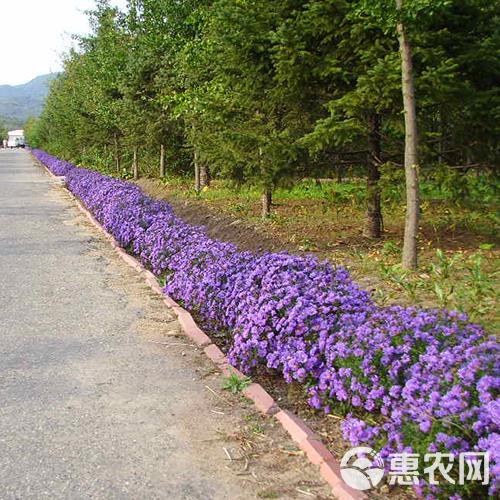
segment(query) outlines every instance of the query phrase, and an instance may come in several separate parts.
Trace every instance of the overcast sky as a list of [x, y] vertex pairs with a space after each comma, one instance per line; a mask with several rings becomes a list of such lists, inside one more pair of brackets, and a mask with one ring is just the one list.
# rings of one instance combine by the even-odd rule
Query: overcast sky
[[[0, 84], [17, 84], [24, 83], [39, 75], [61, 70], [60, 60], [61, 54], [72, 44], [70, 34], [74, 33], [81, 34], [88, 32], [89, 28], [84, 11], [94, 6], [94, 0], [0, 0]], [[126, 6], [126, 0], [112, 0], [112, 4], [121, 7]]]

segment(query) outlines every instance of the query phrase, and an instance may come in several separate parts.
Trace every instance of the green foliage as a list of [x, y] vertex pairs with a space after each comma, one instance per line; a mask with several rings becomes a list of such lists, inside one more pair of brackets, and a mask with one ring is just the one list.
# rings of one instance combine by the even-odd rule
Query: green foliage
[[[403, 163], [404, 140], [400, 64], [395, 26], [402, 19], [412, 42], [420, 136], [421, 189], [425, 200], [447, 200], [467, 208], [490, 204], [498, 195], [498, 176], [494, 167], [500, 159], [500, 94], [497, 83], [500, 78], [499, 3], [485, 0], [423, 0], [403, 2], [398, 12], [395, 0], [286, 0], [279, 2], [260, 0], [130, 0], [122, 13], [104, 0], [99, 0], [89, 14], [93, 32], [79, 39], [77, 48], [64, 55], [64, 72], [53, 81], [42, 117], [28, 126], [30, 142], [53, 153], [120, 176], [128, 176], [133, 148], [140, 147], [140, 171], [146, 175], [158, 175], [160, 145], [165, 146], [167, 173], [187, 174], [192, 171], [193, 158], [210, 168], [213, 177], [239, 185], [250, 184], [259, 191], [286, 188], [310, 190], [313, 198], [337, 205], [339, 214], [348, 203], [367, 203], [369, 199], [360, 188], [369, 165], [375, 163], [382, 174], [379, 188], [383, 205], [396, 209], [404, 206], [405, 186]], [[358, 186], [305, 186], [303, 178], [340, 178], [346, 170], [360, 179]]]
[[[460, 253], [448, 254], [440, 249], [436, 250], [434, 259], [423, 269], [416, 273], [412, 273], [401, 269], [399, 263], [394, 263], [392, 244], [388, 252], [385, 246], [381, 252], [386, 255], [378, 264], [378, 272], [383, 279], [394, 287], [413, 303], [424, 303], [428, 301], [441, 307], [456, 309], [468, 313], [473, 320], [484, 324], [486, 315], [494, 316], [496, 304], [498, 300], [498, 262], [492, 257], [486, 270], [485, 265], [486, 252], [491, 251], [490, 245], [471, 254]], [[491, 325], [487, 324], [494, 331], [497, 326], [497, 322], [494, 318]]]
[[[24, 126], [24, 131], [26, 142], [32, 147], [37, 148], [41, 146], [41, 141], [38, 135], [38, 126], [37, 119], [33, 117], [29, 117]], [[2, 135], [0, 129], [0, 137]], [[1, 124], [0, 127], [1, 129]]]
[[0, 120], [0, 142], [4, 139], [8, 138], [7, 137], [8, 128], [7, 127], [5, 123], [2, 123], [4, 122]]
[[236, 374], [232, 374], [228, 377], [226, 377], [222, 388], [234, 394], [240, 393], [251, 384], [251, 379], [247, 377], [241, 378]]

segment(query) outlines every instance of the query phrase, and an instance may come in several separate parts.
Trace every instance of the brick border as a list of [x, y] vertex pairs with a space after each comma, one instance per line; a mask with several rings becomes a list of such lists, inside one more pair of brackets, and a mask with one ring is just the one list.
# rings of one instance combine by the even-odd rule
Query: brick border
[[[271, 416], [284, 428], [291, 438], [306, 455], [311, 464], [319, 466], [320, 474], [332, 489], [332, 494], [339, 500], [363, 500], [367, 498], [365, 494], [349, 487], [343, 480], [340, 473], [340, 463], [326, 447], [321, 440], [307, 425], [301, 418], [287, 410], [281, 409], [275, 401], [261, 385], [256, 383], [252, 383], [242, 391], [244, 396], [252, 401], [260, 413]], [[144, 267], [140, 262], [121, 248], [113, 236], [107, 232], [104, 228], [78, 198], [73, 195], [65, 185], [64, 176], [56, 176], [40, 161], [35, 158], [30, 154], [35, 162], [42, 167], [52, 178], [63, 181], [61, 185], [69, 194], [79, 209], [89, 220], [110, 242], [116, 253], [130, 266], [143, 276], [149, 287], [156, 293], [162, 296], [165, 303], [176, 315], [184, 334], [203, 350], [206, 356], [211, 359], [223, 374], [227, 376], [234, 374], [240, 378], [244, 378], [243, 374], [230, 364], [226, 356], [198, 326], [188, 311], [183, 308], [170, 297], [164, 293], [155, 275]]]

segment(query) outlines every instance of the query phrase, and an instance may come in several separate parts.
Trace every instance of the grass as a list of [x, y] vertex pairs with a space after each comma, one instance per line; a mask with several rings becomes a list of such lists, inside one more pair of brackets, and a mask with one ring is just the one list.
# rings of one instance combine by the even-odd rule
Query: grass
[[417, 272], [404, 271], [400, 265], [405, 209], [397, 194], [389, 189], [383, 192], [384, 236], [379, 240], [368, 240], [362, 236], [364, 216], [364, 182], [360, 179], [352, 179], [340, 184], [331, 180], [304, 180], [290, 189], [280, 188], [274, 193], [272, 217], [264, 222], [260, 217], [260, 189], [250, 186], [236, 188], [223, 181], [213, 181], [211, 187], [196, 195], [190, 179], [176, 177], [163, 180], [162, 194], [171, 199], [183, 200], [193, 205], [212, 208], [216, 211], [247, 223], [259, 233], [270, 237], [295, 251], [312, 253], [348, 268], [356, 280], [364, 287], [372, 291], [374, 299], [381, 305], [398, 304], [428, 307], [444, 307], [467, 312], [472, 320], [480, 323], [493, 333], [500, 325], [497, 307], [499, 284], [499, 266], [497, 229], [499, 220], [497, 207], [490, 201], [477, 207], [463, 206], [451, 201], [443, 188], [424, 182], [422, 206], [422, 222], [420, 232], [420, 266]]
[[479, 249], [475, 251], [444, 251], [438, 248], [421, 266], [418, 272], [409, 272], [402, 269], [399, 263], [399, 251], [393, 252], [393, 241], [388, 241], [381, 249], [377, 249], [370, 254], [370, 258], [366, 255], [360, 255], [354, 266], [357, 274], [362, 273], [379, 277], [385, 286], [373, 290], [375, 299], [382, 304], [401, 302], [416, 304], [428, 307], [438, 307], [458, 310], [468, 313], [472, 320], [483, 324], [491, 331], [495, 331], [500, 326], [496, 308], [498, 298], [498, 258], [489, 248]]

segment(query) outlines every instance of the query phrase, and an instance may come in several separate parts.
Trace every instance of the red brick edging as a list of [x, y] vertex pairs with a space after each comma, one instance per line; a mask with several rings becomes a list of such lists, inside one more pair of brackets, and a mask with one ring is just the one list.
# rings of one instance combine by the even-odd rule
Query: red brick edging
[[[323, 478], [330, 486], [335, 497], [340, 500], [362, 500], [368, 498], [361, 492], [351, 488], [342, 480], [340, 472], [340, 464], [337, 460], [321, 441], [320, 437], [315, 434], [300, 417], [287, 410], [282, 410], [274, 400], [260, 384], [252, 383], [243, 390], [243, 394], [252, 401], [259, 412], [272, 417], [285, 429], [292, 439], [306, 455], [311, 463], [320, 467], [320, 472]], [[212, 360], [223, 374], [227, 376], [234, 374], [243, 379], [244, 375], [231, 365], [225, 355], [197, 325], [189, 312], [184, 309], [170, 297], [164, 294], [154, 274], [148, 270], [136, 259], [121, 248], [113, 236], [105, 230], [97, 220], [77, 198], [64, 186], [80, 210], [99, 231], [103, 233], [119, 256], [130, 266], [143, 275], [147, 283], [153, 291], [162, 296], [166, 305], [173, 310], [178, 319], [183, 333], [202, 349], [206, 355]], [[64, 179], [64, 177], [56, 176], [42, 163], [33, 157], [37, 163], [41, 165], [50, 176], [56, 179]]]

